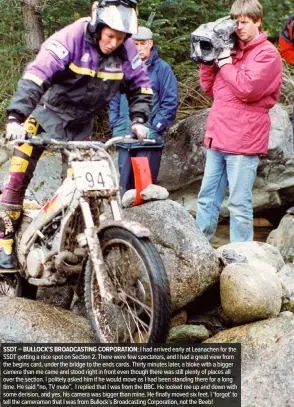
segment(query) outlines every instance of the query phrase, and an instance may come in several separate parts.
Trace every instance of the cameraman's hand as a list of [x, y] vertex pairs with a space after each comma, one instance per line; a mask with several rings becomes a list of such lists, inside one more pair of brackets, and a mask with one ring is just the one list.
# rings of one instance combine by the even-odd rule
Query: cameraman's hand
[[229, 48], [224, 48], [219, 54], [216, 61], [217, 66], [220, 68], [224, 65], [227, 64], [232, 64], [231, 49]]
[[9, 118], [7, 123], [6, 126], [6, 139], [9, 141], [17, 139], [25, 139], [27, 134], [22, 124], [20, 124], [18, 120], [13, 118]]
[[148, 138], [149, 134], [149, 130], [144, 124], [138, 123], [133, 123], [131, 129], [132, 133], [137, 137], [141, 145], [145, 144], [143, 140]]

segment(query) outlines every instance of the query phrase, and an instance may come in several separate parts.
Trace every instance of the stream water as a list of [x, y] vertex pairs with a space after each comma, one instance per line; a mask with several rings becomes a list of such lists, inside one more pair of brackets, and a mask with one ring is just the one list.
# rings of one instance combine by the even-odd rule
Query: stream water
[[[230, 242], [229, 237], [229, 224], [219, 224], [215, 235], [211, 242], [211, 245], [215, 248], [217, 248]], [[266, 242], [266, 240], [269, 234], [273, 229], [273, 226], [269, 225], [271, 226], [254, 226], [254, 241], [262, 242]]]

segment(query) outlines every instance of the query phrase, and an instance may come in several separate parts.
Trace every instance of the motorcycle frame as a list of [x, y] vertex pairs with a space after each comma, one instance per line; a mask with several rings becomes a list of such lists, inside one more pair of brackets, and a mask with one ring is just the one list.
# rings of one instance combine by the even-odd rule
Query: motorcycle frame
[[[23, 273], [30, 283], [39, 286], [54, 285], [58, 282], [54, 279], [50, 283], [46, 278], [41, 281], [42, 277], [30, 278], [26, 265], [27, 257], [37, 239], [44, 239], [41, 229], [50, 223], [58, 216], [62, 214], [58, 244], [58, 250], [52, 253], [48, 251], [48, 257], [62, 254], [64, 250], [65, 233], [66, 227], [80, 206], [84, 221], [85, 229], [81, 240], [86, 243], [80, 244], [77, 239], [77, 247], [86, 246], [93, 265], [101, 295], [106, 301], [113, 301], [112, 286], [105, 267], [98, 235], [103, 229], [114, 226], [128, 230], [139, 238], [150, 237], [150, 233], [148, 229], [137, 222], [122, 220], [121, 209], [121, 203], [117, 173], [111, 156], [105, 150], [117, 142], [138, 142], [129, 135], [110, 139], [104, 144], [100, 142], [61, 142], [53, 139], [41, 141], [46, 148], [52, 150], [62, 150], [69, 159], [69, 163], [76, 161], [89, 161], [108, 160], [114, 185], [111, 189], [80, 190], [74, 177], [67, 177], [51, 199], [41, 208], [38, 214], [32, 221], [22, 235], [18, 244], [18, 259], [23, 268]], [[95, 225], [87, 197], [94, 197], [98, 200], [107, 199], [110, 205], [112, 213], [112, 219], [108, 219], [101, 224]], [[33, 145], [39, 145], [39, 141], [33, 138], [29, 143]], [[85, 160], [86, 153], [79, 150], [87, 150], [90, 160]], [[15, 144], [23, 143], [23, 140], [14, 140]], [[149, 144], [154, 140], [144, 140]]]
[[[91, 191], [79, 190], [75, 178], [67, 177], [58, 189], [52, 199], [47, 202], [40, 210], [38, 214], [32, 221], [23, 234], [19, 243], [18, 256], [20, 262], [26, 271], [26, 258], [37, 239], [45, 237], [40, 230], [62, 213], [63, 217], [61, 222], [60, 231], [58, 253], [62, 253], [66, 227], [79, 206], [81, 209], [85, 225], [84, 234], [90, 257], [92, 261], [101, 295], [108, 301], [112, 300], [111, 292], [110, 288], [106, 289], [105, 285], [109, 285], [109, 280], [104, 263], [98, 235], [99, 225], [95, 225], [92, 215], [90, 206], [87, 200], [88, 196], [93, 196], [97, 199], [108, 199], [112, 212], [113, 221], [117, 223], [122, 219], [119, 203], [120, 201], [118, 181], [114, 164], [112, 159], [108, 153], [102, 148], [98, 148], [89, 160], [84, 160], [85, 154], [78, 150], [71, 151], [63, 150], [69, 158], [69, 162], [78, 161], [97, 161], [97, 159], [104, 159], [108, 160], [113, 178], [114, 184], [114, 188], [107, 190], [99, 190]], [[30, 276], [26, 274], [27, 279]]]

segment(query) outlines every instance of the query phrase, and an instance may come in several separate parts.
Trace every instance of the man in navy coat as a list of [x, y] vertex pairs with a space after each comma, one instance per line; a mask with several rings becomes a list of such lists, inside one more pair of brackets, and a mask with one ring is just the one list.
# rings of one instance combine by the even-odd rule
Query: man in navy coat
[[[177, 81], [173, 72], [169, 64], [160, 58], [156, 46], [154, 46], [153, 33], [149, 28], [140, 26], [137, 33], [131, 37], [135, 42], [141, 61], [138, 62], [146, 65], [148, 75], [151, 81], [153, 93], [153, 99], [151, 111], [148, 122], [143, 124], [149, 131], [148, 138], [150, 142], [130, 144], [119, 144], [119, 150], [118, 161], [120, 176], [120, 185], [122, 188], [121, 194], [123, 195], [127, 190], [134, 188], [134, 176], [131, 161], [131, 157], [148, 157], [152, 178], [152, 183], [156, 183], [159, 171], [162, 152], [164, 145], [163, 133], [175, 118], [178, 105], [178, 90]], [[122, 136], [130, 133], [131, 129], [131, 121], [129, 117], [129, 109], [127, 99], [124, 94], [118, 92], [110, 102], [110, 126], [113, 130], [113, 136]]]

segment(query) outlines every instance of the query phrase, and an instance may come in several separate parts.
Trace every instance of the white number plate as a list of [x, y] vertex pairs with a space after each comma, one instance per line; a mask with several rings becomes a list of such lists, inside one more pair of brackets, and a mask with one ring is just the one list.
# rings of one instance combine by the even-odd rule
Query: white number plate
[[76, 181], [77, 185], [80, 190], [101, 190], [110, 189], [114, 187], [114, 182], [111, 170], [109, 164], [105, 159], [100, 161], [94, 161], [72, 162], [73, 175]]

